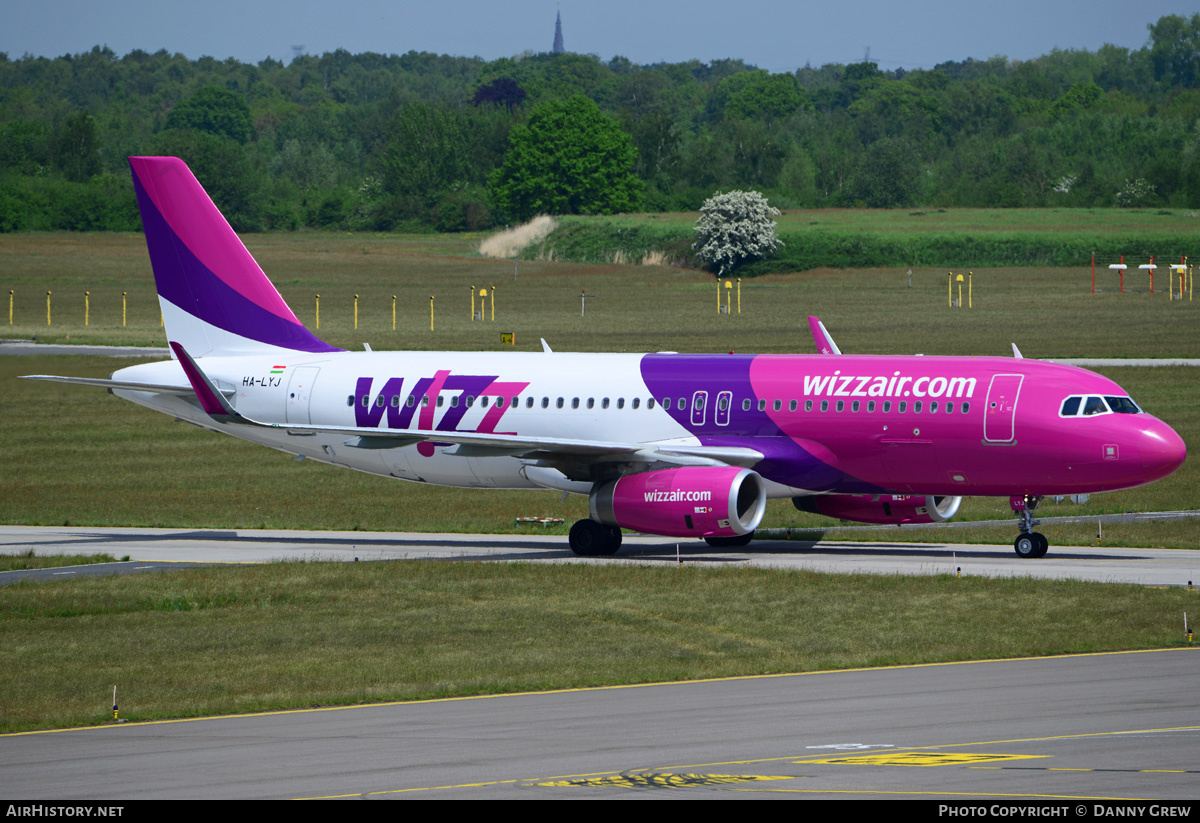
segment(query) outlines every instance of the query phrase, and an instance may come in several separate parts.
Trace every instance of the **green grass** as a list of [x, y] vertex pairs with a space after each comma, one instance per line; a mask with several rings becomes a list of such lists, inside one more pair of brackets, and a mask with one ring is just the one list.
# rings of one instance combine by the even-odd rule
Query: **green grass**
[[882, 665], [1184, 645], [1181, 612], [1195, 607], [1196, 592], [1064, 581], [957, 579], [950, 577], [850, 576], [739, 568], [467, 563], [401, 561], [352, 564], [274, 564], [97, 579], [18, 584], [0, 589], [0, 642], [7, 663], [0, 671], [0, 731], [107, 722], [115, 684], [123, 719], [137, 720], [353, 703]]
[[[0, 728], [11, 730], [106, 721], [114, 683], [124, 718], [132, 720], [315, 705], [899, 663], [1155, 647], [1180, 643], [1179, 614], [1194, 602], [1195, 592], [1055, 581], [836, 576], [762, 570], [397, 562], [362, 564], [287, 564], [11, 586], [0, 589], [0, 639], [7, 664], [0, 673]], [[249, 236], [248, 244], [303, 321], [312, 326], [313, 294], [321, 293], [321, 336], [347, 348], [500, 349], [499, 332], [516, 330], [519, 349], [536, 350], [543, 335], [560, 351], [813, 351], [804, 316], [818, 313], [846, 352], [1007, 355], [1014, 339], [1028, 356], [1200, 356], [1196, 304], [1145, 293], [1090, 295], [1087, 269], [976, 269], [974, 311], [946, 309], [945, 271], [916, 269], [911, 290], [901, 270], [820, 271], [800, 276], [766, 276], [742, 284], [743, 315], [717, 316], [714, 280], [701, 272], [654, 266], [522, 262], [515, 284], [511, 263], [470, 256], [475, 237], [303, 235]], [[6, 439], [0, 454], [0, 523], [242, 528], [514, 532], [518, 515], [586, 516], [586, 501], [549, 492], [471, 491], [409, 484], [321, 465], [186, 426], [97, 390], [14, 379], [29, 372], [101, 376], [138, 361], [111, 357], [0, 357], [0, 412]], [[17, 235], [0, 242], [0, 290], [14, 288], [16, 324], [0, 336], [162, 345], [152, 281], [141, 237], [105, 235]], [[1190, 444], [1200, 439], [1196, 369], [1110, 369], [1144, 407], [1170, 422]], [[1175, 476], [1142, 489], [1093, 497], [1084, 506], [1045, 504], [1044, 515], [1194, 507], [1198, 473], [1190, 460]], [[952, 531], [906, 529], [851, 533], [856, 540], [943, 539], [1009, 542], [1014, 529], [1005, 501], [969, 500], [959, 517], [1005, 521]], [[1108, 526], [1104, 537], [1127, 544], [1200, 548], [1193, 524]], [[773, 501], [764, 526], [835, 527], [837, 523]], [[496, 323], [469, 321], [468, 286], [498, 285]], [[1054, 544], [1094, 544], [1092, 526], [1047, 528]], [[45, 327], [45, 290], [54, 290], [54, 326]], [[90, 326], [82, 325], [82, 290], [92, 290]], [[120, 326], [120, 292], [129, 291], [129, 326]], [[428, 328], [429, 294], [437, 294], [436, 332]], [[360, 293], [359, 330], [352, 325], [353, 293]], [[587, 317], [579, 317], [579, 289], [589, 293]], [[397, 331], [391, 329], [391, 294], [397, 294]]]
[[[979, 269], [972, 278], [974, 309], [947, 309], [945, 272], [916, 268], [911, 289], [903, 270], [820, 270], [802, 275], [772, 275], [742, 282], [742, 315], [717, 315], [715, 280], [702, 272], [656, 266], [521, 262], [515, 284], [512, 263], [470, 256], [478, 237], [299, 234], [248, 236], [248, 244], [302, 320], [313, 326], [313, 294], [321, 293], [321, 336], [347, 348], [501, 350], [500, 331], [516, 331], [518, 350], [538, 350], [543, 336], [559, 351], [814, 351], [804, 316], [818, 314], [846, 353], [1009, 354], [1014, 341], [1028, 357], [1200, 357], [1200, 304], [1146, 292], [1090, 294], [1090, 269]], [[0, 451], [0, 523], [496, 532], [519, 531], [512, 521], [521, 516], [584, 517], [587, 506], [576, 496], [561, 504], [557, 493], [441, 489], [335, 469], [181, 425], [96, 390], [12, 379], [18, 374], [45, 373], [104, 376], [135, 361], [115, 358], [0, 357], [0, 418], [5, 421], [6, 447]], [[3, 336], [118, 342], [163, 342], [144, 241], [136, 235], [8, 235], [0, 245], [1, 296], [7, 283], [25, 298], [14, 307], [19, 323]], [[1200, 410], [1196, 402], [1197, 370], [1188, 368], [1122, 369], [1105, 371], [1193, 446], [1200, 442]], [[1045, 514], [1088, 514], [1195, 507], [1198, 472], [1193, 459], [1172, 477], [1139, 490], [1094, 496], [1083, 506], [1045, 504]], [[1137, 544], [1200, 548], [1196, 530], [1141, 523], [1125, 536]], [[959, 519], [1002, 519], [1005, 531], [991, 530], [988, 541], [1008, 542], [1013, 522], [1005, 500], [966, 500]], [[81, 298], [74, 314], [60, 303], [47, 335], [44, 292], [50, 287], [58, 298], [92, 285], [91, 326], [83, 328]], [[769, 506], [765, 527], [835, 526], [836, 521], [796, 512], [786, 500]], [[469, 286], [497, 285], [495, 323], [470, 321]], [[130, 291], [130, 327], [120, 328], [120, 291]], [[428, 328], [429, 293], [436, 293], [436, 331]], [[353, 328], [353, 294], [360, 293], [359, 330]], [[391, 329], [391, 294], [397, 294], [397, 331]], [[588, 291], [587, 315], [580, 317], [579, 289]], [[1065, 540], [1091, 543], [1086, 531]]]
[[[1200, 216], [1196, 212], [1160, 210], [981, 209], [895, 210], [836, 209], [787, 211], [777, 218], [777, 234], [784, 244], [772, 257], [746, 265], [737, 273], [746, 276], [813, 270], [821, 267], [854, 268], [897, 266], [972, 268], [1007, 266], [1089, 266], [1093, 251], [1101, 258], [1123, 256], [1135, 267], [1154, 256], [1158, 263], [1180, 262], [1181, 256], [1199, 254]], [[561, 218], [559, 228], [545, 240], [522, 253], [527, 258], [601, 262], [638, 261], [650, 251], [658, 251], [675, 261], [691, 264], [694, 225], [697, 214], [683, 214]]]
[[[946, 270], [914, 267], [913, 288], [907, 286], [906, 268], [850, 270], [819, 269], [800, 275], [766, 275], [741, 283], [742, 314], [736, 314], [736, 294], [729, 295], [734, 315], [717, 315], [715, 279], [702, 271], [654, 266], [582, 264], [521, 261], [515, 283], [512, 263], [466, 255], [474, 243], [466, 237], [303, 234], [249, 236], [246, 243], [301, 320], [315, 326], [315, 294], [321, 294], [320, 337], [347, 348], [450, 350], [502, 349], [500, 332], [515, 331], [518, 350], [538, 350], [541, 336], [562, 351], [813, 351], [804, 316], [819, 314], [844, 351], [852, 353], [1010, 354], [1013, 341], [1030, 357], [1200, 357], [1200, 301], [1170, 302], [1160, 276], [1152, 296], [1145, 278], [1129, 276], [1130, 293], [1117, 294], [1115, 277], [1103, 271], [1098, 281], [1103, 293], [1091, 295], [1091, 268], [976, 268], [971, 280], [973, 309], [948, 309]], [[0, 309], [0, 337], [62, 341], [166, 345], [143, 240], [135, 235], [8, 235], [0, 245], [0, 299], [14, 291], [14, 324], [7, 327], [7, 306]], [[470, 287], [496, 286], [496, 322], [472, 322]], [[45, 291], [52, 290], [52, 326], [46, 326]], [[121, 327], [122, 291], [128, 291], [127, 326]], [[84, 327], [84, 290], [91, 290], [88, 326]], [[429, 331], [430, 295], [435, 296], [435, 331]], [[588, 293], [586, 316], [580, 317], [580, 291]], [[359, 294], [358, 330], [354, 329], [354, 295]], [[396, 299], [396, 330], [392, 330], [392, 295]]]
[[0, 554], [0, 571], [28, 570], [116, 562], [116, 558], [106, 554], [86, 555], [37, 555], [34, 549], [18, 554]]

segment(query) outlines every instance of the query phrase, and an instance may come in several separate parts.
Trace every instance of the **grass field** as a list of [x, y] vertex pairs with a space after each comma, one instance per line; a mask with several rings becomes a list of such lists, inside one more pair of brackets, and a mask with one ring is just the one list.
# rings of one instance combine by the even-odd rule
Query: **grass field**
[[1196, 592], [1076, 582], [835, 575], [739, 568], [508, 564], [399, 561], [386, 563], [277, 564], [8, 586], [0, 590], [0, 731], [109, 722], [114, 684], [123, 719], [136, 720], [381, 701], [879, 665], [1183, 645], [1182, 611], [1195, 608]]
[[[0, 730], [108, 721], [114, 683], [127, 720], [318, 705], [898, 663], [1164, 646], [1182, 642], [1181, 612], [1193, 608], [1195, 592], [1068, 582], [835, 576], [761, 570], [397, 562], [364, 564], [283, 564], [0, 587]], [[543, 335], [560, 351], [813, 351], [804, 316], [820, 314], [845, 352], [1009, 355], [1014, 340], [1027, 356], [1200, 357], [1196, 335], [1199, 304], [1141, 291], [1091, 295], [1088, 269], [976, 269], [972, 310], [947, 309], [945, 271], [916, 268], [911, 289], [902, 270], [827, 270], [743, 282], [741, 315], [717, 315], [715, 281], [703, 272], [652, 266], [522, 262], [514, 283], [512, 263], [475, 257], [478, 236], [251, 235], [246, 242], [303, 321], [313, 327], [314, 294], [321, 293], [321, 336], [347, 348], [501, 349], [500, 331], [516, 331], [518, 349], [536, 350]], [[0, 412], [6, 440], [0, 452], [0, 523], [505, 532], [523, 515], [586, 516], [586, 501], [549, 492], [466, 491], [409, 484], [320, 465], [183, 425], [97, 390], [14, 379], [29, 372], [103, 376], [136, 360], [91, 356], [0, 357]], [[0, 337], [163, 345], [151, 275], [140, 236], [11, 235], [0, 238], [0, 290], [13, 289], [15, 323]], [[1195, 368], [1107, 369], [1147, 409], [1171, 423], [1191, 445], [1200, 441]], [[1141, 489], [1092, 497], [1084, 506], [1045, 504], [1042, 514], [1086, 514], [1195, 507], [1198, 473], [1192, 460], [1171, 478]], [[1200, 547], [1194, 524], [1142, 524], [1105, 528], [1107, 544]], [[1009, 543], [1015, 529], [1005, 501], [968, 500], [959, 518], [1003, 520], [953, 532], [954, 539]], [[801, 529], [836, 525], [775, 500], [763, 526]], [[467, 288], [497, 286], [496, 323], [470, 321]], [[1046, 527], [1052, 544], [1092, 544], [1094, 526]], [[905, 540], [943, 539], [946, 532], [905, 528]], [[895, 531], [854, 532], [855, 539], [895, 539]], [[53, 290], [53, 326], [45, 326], [45, 291]], [[120, 325], [121, 292], [128, 291], [128, 326]], [[83, 326], [83, 290], [91, 290], [89, 325]], [[435, 295], [436, 329], [429, 331], [429, 295]], [[353, 329], [353, 294], [359, 293], [359, 329]], [[391, 329], [391, 294], [397, 294], [397, 328]], [[588, 292], [587, 316], [579, 316], [581, 288]]]
[[[700, 271], [651, 266], [521, 262], [514, 284], [512, 262], [473, 257], [477, 236], [249, 235], [248, 245], [304, 322], [313, 327], [312, 295], [321, 293], [321, 336], [347, 348], [502, 349], [500, 331], [516, 331], [518, 350], [537, 350], [544, 335], [558, 351], [813, 351], [804, 316], [817, 313], [846, 352], [1010, 355], [1013, 341], [1030, 357], [1200, 357], [1200, 302], [1176, 301], [1148, 291], [1090, 294], [1090, 270], [1018, 268], [975, 271], [972, 309], [948, 309], [945, 272], [917, 269], [910, 289], [901, 270], [832, 270], [762, 277], [742, 284], [742, 315], [717, 315], [715, 280]], [[12, 379], [18, 374], [51, 373], [104, 376], [132, 361], [103, 358], [0, 358], [0, 409], [8, 440], [0, 455], [0, 523], [513, 532], [517, 516], [552, 515], [570, 522], [586, 514], [581, 497], [560, 504], [558, 493], [444, 490], [347, 472], [183, 426], [98, 391]], [[14, 292], [32, 295], [15, 304], [11, 336], [129, 343], [162, 342], [149, 262], [139, 235], [7, 235], [0, 243], [0, 268]], [[1190, 445], [1200, 441], [1196, 369], [1177, 368], [1107, 370], [1148, 410], [1171, 423]], [[1198, 474], [1191, 460], [1171, 478], [1138, 490], [1094, 496], [1084, 506], [1046, 504], [1043, 514], [1092, 514], [1196, 507]], [[1200, 534], [1188, 526], [1141, 524], [1106, 532], [1106, 542], [1200, 548]], [[1004, 500], [966, 500], [959, 519], [1002, 519], [970, 539], [1009, 542], [1014, 523]], [[830, 527], [835, 521], [795, 511], [786, 500], [771, 503], [764, 527]], [[45, 293], [78, 294], [93, 280], [90, 326], [83, 328], [81, 298], [74, 311], [56, 302], [54, 326], [45, 327]], [[497, 284], [496, 323], [470, 320], [469, 287]], [[1057, 544], [1094, 542], [1094, 526], [1079, 526], [1049, 536]], [[130, 291], [129, 327], [120, 328], [120, 291]], [[437, 293], [434, 333], [428, 327], [428, 293]], [[397, 293], [397, 331], [391, 331], [391, 295]], [[353, 294], [360, 294], [358, 331], [353, 328]], [[939, 539], [937, 531], [913, 531], [913, 539]], [[588, 292], [587, 315], [580, 317], [580, 288]]]
[[[799, 275], [767, 275], [741, 283], [742, 314], [736, 314], [736, 293], [729, 294], [733, 315], [717, 315], [716, 280], [702, 271], [657, 266], [581, 264], [520, 261], [514, 282], [514, 263], [472, 255], [478, 236], [299, 234], [247, 236], [246, 243], [303, 323], [315, 326], [315, 295], [321, 294], [320, 337], [347, 348], [450, 350], [501, 349], [500, 332], [514, 331], [517, 349], [538, 350], [541, 336], [564, 351], [813, 351], [805, 316], [818, 314], [847, 353], [1010, 354], [1013, 341], [1030, 357], [1200, 357], [1200, 301], [1169, 301], [1161, 273], [1152, 296], [1144, 276], [1127, 276], [1128, 293], [1118, 295], [1116, 277], [1104, 271], [1098, 285], [1106, 291], [1091, 296], [1091, 268], [975, 268], [971, 283], [973, 309], [948, 309], [946, 270], [915, 267], [911, 289], [903, 269], [817, 270]], [[149, 263], [139, 235], [6, 235], [0, 242], [0, 297], [13, 290], [13, 324], [0, 328], [0, 337], [165, 346]], [[496, 286], [495, 322], [471, 322], [471, 288]], [[127, 325], [121, 326], [122, 292], [128, 292]], [[46, 293], [52, 291], [52, 325], [46, 325]], [[84, 327], [84, 291], [91, 291], [88, 326]], [[434, 296], [435, 329], [430, 332], [430, 296]], [[354, 329], [354, 295], [359, 294], [358, 329]], [[392, 295], [396, 298], [396, 330], [392, 331]], [[581, 291], [587, 292], [586, 315], [581, 317]]]

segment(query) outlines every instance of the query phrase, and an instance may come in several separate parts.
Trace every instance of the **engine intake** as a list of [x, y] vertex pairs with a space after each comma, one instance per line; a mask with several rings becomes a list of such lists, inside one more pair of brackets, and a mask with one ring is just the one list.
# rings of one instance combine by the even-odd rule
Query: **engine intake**
[[727, 537], [748, 534], [758, 526], [765, 512], [766, 498], [764, 483], [760, 475], [749, 469], [733, 467], [684, 467], [638, 473], [599, 485], [591, 493], [589, 502], [592, 519], [606, 524], [664, 536], [697, 537]]

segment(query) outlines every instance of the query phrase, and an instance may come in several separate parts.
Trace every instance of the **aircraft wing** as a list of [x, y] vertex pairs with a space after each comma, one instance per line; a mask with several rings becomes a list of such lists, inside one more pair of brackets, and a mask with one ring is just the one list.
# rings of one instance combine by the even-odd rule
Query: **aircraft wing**
[[449, 453], [466, 457], [501, 456], [519, 456], [544, 459], [553, 463], [583, 465], [594, 463], [632, 462], [686, 466], [721, 465], [753, 466], [765, 457], [762, 453], [751, 448], [707, 446], [680, 442], [638, 443], [467, 432], [412, 429], [401, 431], [305, 424], [256, 421], [237, 412], [181, 345], [170, 342], [204, 411], [217, 422], [230, 423], [318, 434], [347, 435], [346, 446], [353, 448], [378, 449], [398, 448], [426, 441], [452, 444], [455, 448]]

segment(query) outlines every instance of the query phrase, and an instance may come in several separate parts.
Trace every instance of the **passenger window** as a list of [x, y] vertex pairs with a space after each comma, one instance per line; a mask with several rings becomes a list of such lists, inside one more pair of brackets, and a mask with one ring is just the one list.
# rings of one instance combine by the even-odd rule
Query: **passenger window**
[[797, 409], [797, 401], [793, 399], [789, 403], [789, 411], [794, 413]]
[[[631, 408], [635, 410], [639, 408], [640, 398], [635, 397], [632, 400]], [[648, 408], [653, 410], [654, 406], [654, 401], [652, 397], [648, 401]]]
[[624, 398], [618, 398], [617, 401], [617, 409], [619, 410], [624, 408]]
[[854, 414], [855, 413], [859, 412], [860, 408], [860, 401], [852, 401], [851, 410]]
[[898, 413], [905, 413], [907, 408], [907, 401], [900, 401], [898, 404]]
[[549, 407], [549, 397], [542, 397], [541, 408], [545, 409]]
[[406, 407], [412, 408], [415, 404], [415, 396], [410, 394], [406, 400]]
[[744, 411], [750, 411], [752, 406], [752, 401], [748, 398], [743, 400], [742, 407]]
[[782, 401], [779, 399], [775, 399], [773, 405], [774, 411], [780, 411], [782, 407]]
[[349, 394], [347, 402], [347, 405], [352, 407], [354, 404], [354, 396]]
[[920, 413], [922, 410], [922, 401], [914, 401], [914, 413]]
[[677, 402], [677, 409], [681, 411], [685, 410], [686, 406], [686, 402], [685, 398], [680, 397]]
[[580, 401], [577, 397], [572, 399], [571, 405], [572, 409], [578, 409]]
[[805, 403], [804, 410], [807, 412], [811, 412], [813, 408], [813, 400], [806, 400]]
[[867, 403], [866, 411], [869, 413], [874, 413], [876, 404], [875, 401], [872, 400]]
[[602, 409], [608, 409], [610, 401], [608, 397], [603, 398], [601, 403]]
[[965, 414], [969, 413], [970, 405], [968, 402], [963, 402], [961, 405], [961, 413]]
[[929, 405], [929, 410], [931, 414], [935, 414], [938, 410], [938, 401], [931, 401]]
[[1060, 416], [1069, 417], [1077, 416], [1082, 397], [1077, 396], [1073, 396], [1065, 399], [1060, 410]]
[[440, 408], [444, 405], [445, 396], [439, 395], [437, 398], [436, 406]]
[[844, 401], [840, 400], [836, 402], [836, 412], [841, 413], [844, 409]]
[[459, 396], [454, 394], [450, 399], [450, 405], [453, 409], [458, 406]]
[[829, 405], [827, 400], [822, 400], [820, 406], [820, 412], [828, 412], [828, 405]]
[[954, 402], [947, 402], [945, 405], [945, 410], [947, 414], [952, 414], [954, 410]]
[[423, 395], [421, 403], [422, 407], [427, 407], [430, 403], [430, 399], [429, 395]]
[[593, 409], [595, 404], [594, 398], [588, 398], [586, 406], [589, 409]]
[[399, 408], [399, 395], [393, 395], [390, 399], [390, 405], [394, 408]]
[[766, 411], [766, 399], [759, 399], [758, 404], [758, 411]]
[[664, 409], [670, 410], [671, 406], [671, 398], [666, 397], [661, 400]]
[[884, 401], [882, 408], [882, 413], [889, 413], [891, 410], [891, 401]]
[[561, 410], [564, 406], [564, 398], [558, 397], [556, 400], [556, 408]]

